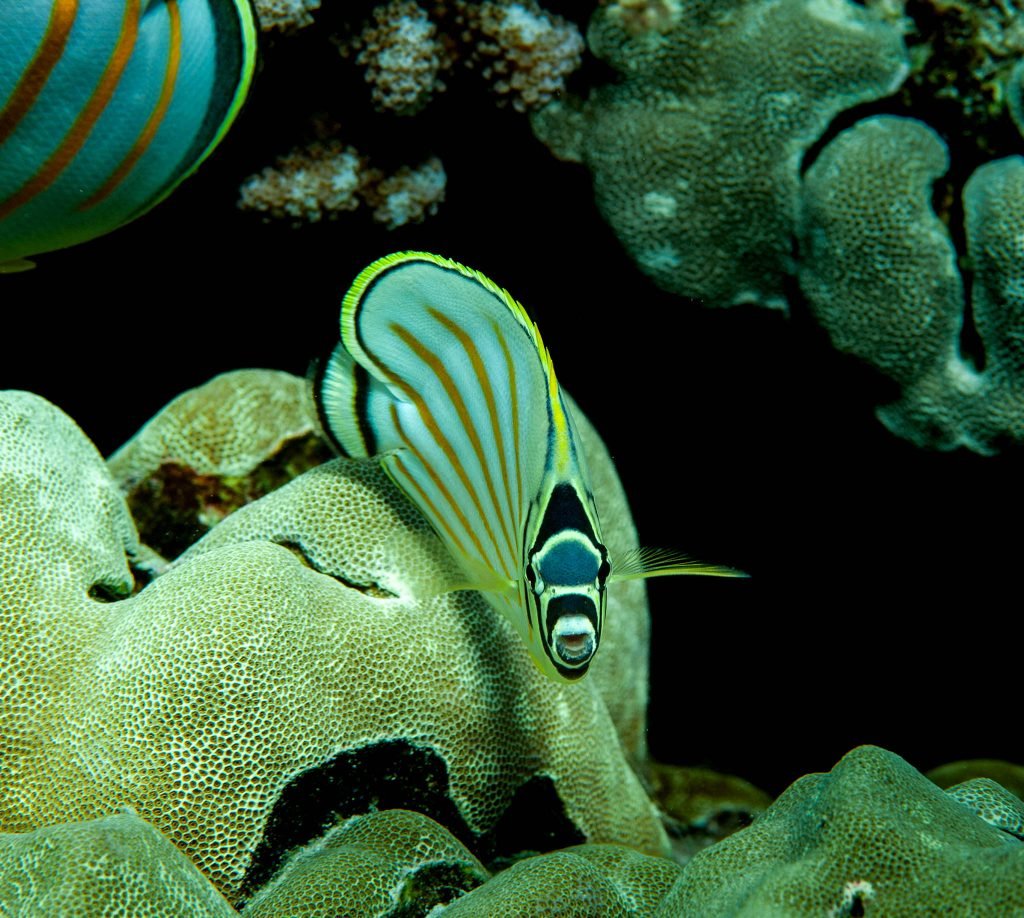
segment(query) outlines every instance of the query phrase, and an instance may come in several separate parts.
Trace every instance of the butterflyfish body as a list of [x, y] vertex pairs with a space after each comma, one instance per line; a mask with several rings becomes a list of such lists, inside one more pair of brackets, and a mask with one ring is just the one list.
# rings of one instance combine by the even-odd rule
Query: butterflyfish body
[[319, 377], [315, 390], [323, 425], [340, 450], [349, 456], [377, 456], [390, 477], [425, 515], [464, 573], [465, 581], [451, 589], [478, 589], [521, 635], [539, 669], [552, 678], [570, 681], [584, 676], [600, 644], [605, 617], [607, 585], [616, 580], [675, 573], [737, 574], [730, 569], [697, 564], [678, 554], [640, 551], [619, 560], [608, 557], [575, 423], [538, 330], [518, 301], [483, 275], [451, 260], [427, 253], [407, 252], [385, 256], [362, 271], [345, 297], [341, 311], [341, 339]]
[[256, 22], [249, 0], [0, 0], [0, 272], [32, 266], [25, 257], [80, 243], [106, 233], [150, 210], [191, 174], [221, 140], [240, 109], [252, 79], [256, 54]]

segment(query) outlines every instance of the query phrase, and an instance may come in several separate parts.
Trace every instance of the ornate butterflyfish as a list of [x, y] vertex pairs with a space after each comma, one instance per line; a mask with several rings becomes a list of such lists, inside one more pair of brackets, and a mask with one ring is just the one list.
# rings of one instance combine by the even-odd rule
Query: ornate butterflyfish
[[478, 589], [521, 635], [535, 663], [549, 677], [570, 681], [584, 676], [601, 642], [609, 582], [653, 575], [691, 573], [737, 575], [732, 569], [699, 564], [677, 554], [647, 551], [613, 559], [606, 548], [576, 425], [537, 327], [514, 297], [483, 275], [446, 258], [422, 252], [402, 252], [381, 258], [360, 273], [341, 304], [341, 340], [321, 369], [315, 388], [323, 426], [341, 452], [350, 456], [378, 456], [388, 475], [421, 511], [451, 553], [466, 579], [451, 589]]
[[240, 109], [252, 79], [256, 56], [256, 19], [248, 0], [0, 0], [0, 272], [30, 267], [29, 256], [73, 245], [100, 236], [145, 213], [172, 192], [220, 142]]

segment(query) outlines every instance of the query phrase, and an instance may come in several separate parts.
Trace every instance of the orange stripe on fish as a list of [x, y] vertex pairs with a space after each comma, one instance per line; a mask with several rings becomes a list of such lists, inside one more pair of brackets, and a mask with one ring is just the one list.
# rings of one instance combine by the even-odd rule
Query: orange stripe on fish
[[62, 55], [77, 14], [78, 0], [56, 0], [52, 6], [50, 18], [42, 41], [35, 55], [23, 74], [0, 114], [0, 145], [9, 137], [32, 106]]
[[84, 145], [97, 121], [110, 101], [132, 53], [138, 33], [140, 17], [140, 0], [130, 0], [126, 5], [117, 42], [98, 84], [92, 95], [58, 146], [34, 176], [30, 179], [15, 193], [0, 203], [0, 219], [4, 218], [52, 185], [71, 162]]
[[181, 61], [181, 25], [180, 12], [177, 0], [165, 0], [169, 18], [169, 52], [160, 95], [149, 118], [129, 152], [100, 188], [76, 209], [82, 211], [94, 206], [109, 196], [134, 167], [151, 144], [170, 106], [173, 96]]

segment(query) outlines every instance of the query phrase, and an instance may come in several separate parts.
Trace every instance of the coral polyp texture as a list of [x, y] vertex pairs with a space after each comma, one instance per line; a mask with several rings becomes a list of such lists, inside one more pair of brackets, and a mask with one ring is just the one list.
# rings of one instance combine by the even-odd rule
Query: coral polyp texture
[[932, 185], [950, 166], [946, 146], [935, 132], [916, 120], [881, 116], [859, 122], [830, 141], [807, 174], [801, 221], [801, 286], [813, 311], [837, 347], [862, 357], [901, 385], [901, 399], [878, 410], [880, 419], [894, 432], [918, 444], [947, 448], [963, 445], [982, 453], [995, 451], [999, 444], [1024, 440], [1024, 244], [1024, 159], [1012, 156], [983, 165], [966, 183], [963, 198], [967, 246], [974, 272], [971, 315], [982, 349], [983, 368], [960, 348], [967, 300], [956, 251], [945, 226], [932, 209]]
[[[452, 593], [424, 601], [412, 597], [450, 561], [427, 524], [372, 461], [331, 460], [230, 514], [153, 581], [135, 592], [129, 559], [139, 551], [128, 508], [104, 462], [79, 429], [53, 405], [28, 393], [0, 395], [0, 623], [2, 628], [0, 828], [10, 833], [103, 817], [126, 805], [177, 845], [231, 902], [241, 902], [275, 874], [288, 851], [313, 841], [343, 818], [378, 808], [410, 808], [438, 820], [477, 855], [486, 859], [585, 841], [621, 843], [652, 854], [665, 853], [668, 844], [656, 811], [627, 761], [596, 675], [577, 685], [558, 685], [536, 670], [517, 635], [476, 593]], [[237, 411], [243, 425], [259, 414], [231, 402], [232, 393], [245, 393], [248, 406], [273, 403], [272, 391], [253, 393], [253, 379], [219, 378], [224, 402], [203, 401], [203, 389], [174, 403], [140, 435], [144, 466], [163, 465], [151, 444], [174, 442], [167, 430], [191, 431], [235, 446], [218, 457], [228, 467], [233, 451], [252, 459], [253, 449], [223, 431]], [[606, 692], [646, 671], [646, 645], [638, 662], [628, 656], [647, 624], [642, 592], [639, 607], [619, 614], [619, 644], [604, 647]], [[595, 467], [608, 460], [590, 429], [583, 437]], [[268, 390], [302, 383], [269, 374], [262, 381]], [[615, 493], [606, 502], [613, 517], [629, 519]], [[203, 403], [218, 417], [181, 419]], [[626, 718], [634, 730], [642, 726], [642, 709]], [[628, 529], [617, 536], [627, 548], [634, 536]], [[212, 452], [200, 441], [192, 458]], [[279, 427], [264, 439], [276, 444]]]
[[[654, 916], [908, 914], [921, 905], [1008, 915], [1024, 909], [1024, 803], [986, 774], [1020, 777], [1008, 763], [966, 763], [949, 771], [956, 785], [945, 793], [892, 753], [868, 747], [853, 751], [829, 774], [802, 778], [748, 826], [694, 855], [699, 842], [719, 839], [764, 809], [765, 797], [738, 779], [651, 765], [644, 744], [648, 629], [642, 583], [613, 585], [601, 656], [581, 683], [556, 683], [537, 670], [513, 628], [475, 592], [431, 594], [432, 585], [451, 582], [453, 562], [424, 519], [373, 460], [333, 459], [303, 470], [316, 429], [302, 380], [284, 373], [251, 370], [225, 374], [173, 400], [106, 464], [81, 430], [54, 405], [28, 392], [0, 391], [0, 847], [0, 907], [26, 914], [232, 915], [370, 918], [440, 913], [477, 918], [533, 914]], [[247, 491], [172, 561], [133, 577], [147, 557], [127, 507], [165, 501], [169, 467], [185, 478], [252, 479], [275, 469], [275, 487]], [[623, 553], [637, 544], [627, 505], [607, 452], [585, 417], [576, 415], [610, 551]], [[662, 815], [644, 791], [637, 771], [647, 774], [671, 815]], [[665, 825], [679, 842], [682, 866], [671, 859]]]
[[715, 916], [844, 916], [880, 914], [897, 918], [936, 910], [951, 914], [1008, 915], [1024, 911], [1024, 846], [1016, 838], [983, 820], [969, 807], [931, 783], [896, 754], [865, 745], [849, 753], [827, 774], [808, 775], [798, 780], [752, 825], [694, 856], [664, 900], [659, 914]]
[[716, 307], [746, 302], [785, 306], [784, 277], [791, 269], [792, 231], [799, 193], [801, 159], [840, 111], [894, 92], [910, 70], [900, 29], [866, 7], [844, 0], [789, 0], [639, 3], [623, 0], [600, 6], [586, 33], [590, 50], [618, 72], [619, 82], [595, 88], [587, 99], [552, 103], [533, 116], [535, 133], [560, 157], [585, 163], [593, 174], [596, 204], [635, 263], [661, 287]]
[[6, 914], [27, 915], [126, 915], [150, 918], [172, 915], [187, 915], [196, 918], [230, 918], [237, 913], [179, 849], [131, 811], [82, 822], [48, 826], [20, 834], [0, 834], [0, 905]]
[[[1022, 148], [1017, 128], [1024, 126], [1024, 8], [1017, 2], [1000, 3], [821, 0], [609, 0], [596, 10], [586, 35], [591, 52], [616, 70], [617, 81], [592, 88], [588, 96], [554, 102], [533, 114], [534, 132], [561, 158], [584, 163], [592, 173], [597, 205], [633, 261], [662, 288], [714, 307], [750, 303], [786, 308], [802, 292], [839, 347], [859, 355], [893, 378], [903, 390], [899, 402], [881, 407], [879, 417], [893, 432], [922, 446], [944, 449], [962, 446], [984, 454], [1024, 438], [1024, 408], [1019, 397], [1021, 305], [1016, 286], [1024, 275], [1024, 251], [1014, 244], [1024, 204], [1014, 156], [981, 165], [962, 189], [963, 179], [981, 161]], [[962, 190], [967, 251], [958, 255], [974, 273], [972, 310], [966, 310], [957, 254], [947, 226], [961, 214], [953, 202]], [[851, 110], [868, 102], [910, 118], [870, 117], [830, 139]], [[953, 144], [954, 169], [950, 170], [946, 147], [919, 118], [933, 121]], [[983, 353], [964, 353], [960, 330], [973, 314], [965, 339], [977, 333]]]

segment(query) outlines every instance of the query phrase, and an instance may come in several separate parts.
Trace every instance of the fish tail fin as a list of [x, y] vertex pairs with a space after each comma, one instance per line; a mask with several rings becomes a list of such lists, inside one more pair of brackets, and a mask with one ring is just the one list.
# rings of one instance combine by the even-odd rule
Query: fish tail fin
[[726, 566], [706, 564], [680, 552], [653, 548], [635, 548], [614, 563], [608, 581], [613, 582], [661, 576], [684, 575], [699, 575], [744, 578], [750, 576], [743, 572]]

